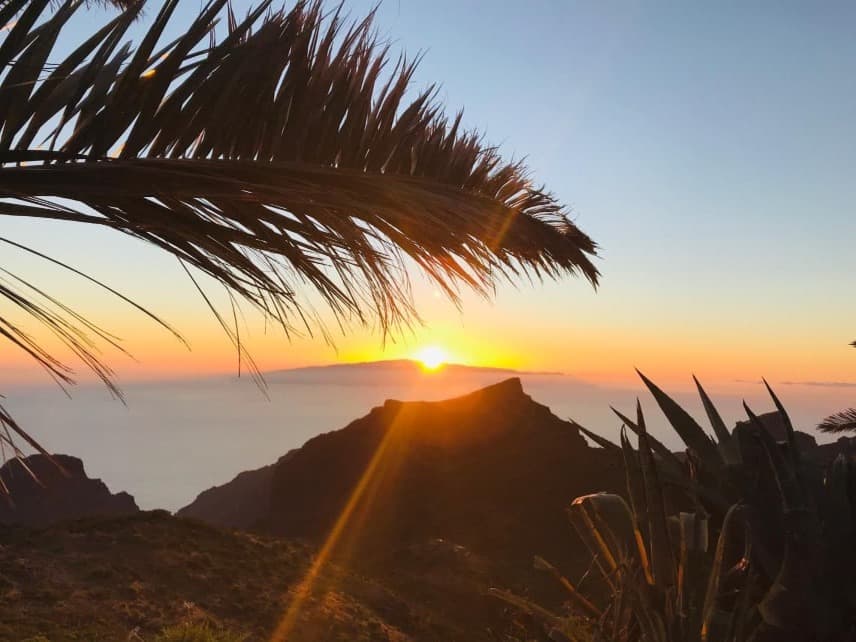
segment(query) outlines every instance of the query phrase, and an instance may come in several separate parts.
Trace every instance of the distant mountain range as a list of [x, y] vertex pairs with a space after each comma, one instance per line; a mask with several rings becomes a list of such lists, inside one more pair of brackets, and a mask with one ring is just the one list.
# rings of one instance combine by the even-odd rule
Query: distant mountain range
[[563, 376], [562, 372], [540, 371], [524, 371], [505, 368], [474, 366], [452, 363], [445, 364], [434, 370], [426, 370], [420, 362], [413, 360], [401, 359], [313, 366], [278, 370], [263, 373], [267, 383], [305, 383], [348, 384], [373, 383], [389, 379], [397, 381], [426, 381], [453, 378], [480, 378], [494, 376]]

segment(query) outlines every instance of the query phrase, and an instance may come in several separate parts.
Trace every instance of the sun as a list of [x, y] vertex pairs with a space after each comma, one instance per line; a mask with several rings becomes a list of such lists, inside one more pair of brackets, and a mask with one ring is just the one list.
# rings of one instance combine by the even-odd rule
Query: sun
[[432, 371], [438, 370], [441, 367], [448, 361], [448, 354], [442, 347], [431, 345], [433, 346], [427, 346], [414, 353], [413, 357], [419, 362], [425, 370]]

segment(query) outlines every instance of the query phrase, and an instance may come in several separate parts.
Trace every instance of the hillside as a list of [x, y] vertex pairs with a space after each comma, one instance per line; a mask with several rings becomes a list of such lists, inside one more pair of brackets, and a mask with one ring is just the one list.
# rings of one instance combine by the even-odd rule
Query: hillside
[[[0, 526], [0, 642], [110, 642], [130, 640], [150, 642], [162, 628], [182, 622], [203, 622], [246, 636], [246, 642], [267, 641], [311, 561], [312, 549], [293, 541], [229, 532], [157, 511], [123, 517], [88, 519], [37, 530]], [[292, 642], [396, 642], [448, 640], [487, 641], [517, 626], [501, 606], [483, 595], [488, 583], [477, 558], [437, 543], [400, 558], [396, 576], [372, 578], [331, 565], [323, 571], [288, 640]], [[481, 602], [487, 617], [470, 617], [466, 609]]]
[[[585, 572], [586, 554], [567, 522], [564, 510], [575, 496], [599, 490], [623, 490], [624, 479], [620, 458], [599, 448], [590, 448], [573, 424], [560, 419], [526, 395], [517, 377], [458, 398], [437, 402], [388, 402], [342, 429], [318, 436], [282, 458], [274, 466], [237, 477], [232, 483], [204, 492], [196, 501], [178, 513], [219, 525], [233, 526], [321, 543], [344, 513], [348, 513], [332, 550], [334, 558], [370, 571], [387, 566], [398, 551], [438, 538], [463, 546], [492, 561], [494, 576], [509, 584], [534, 582], [530, 563], [535, 553], [551, 560], [575, 577]], [[263, 487], [246, 483], [256, 479]], [[257, 504], [266, 495], [266, 506]]]

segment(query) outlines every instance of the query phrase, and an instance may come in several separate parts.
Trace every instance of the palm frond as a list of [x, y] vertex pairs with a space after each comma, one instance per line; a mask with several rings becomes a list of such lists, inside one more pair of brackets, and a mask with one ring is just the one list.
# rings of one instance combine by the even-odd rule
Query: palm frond
[[856, 432], [856, 409], [851, 408], [832, 415], [826, 418], [818, 425], [818, 430], [829, 433]]
[[[85, 1], [10, 0], [0, 5], [0, 24], [6, 24], [0, 47], [0, 215], [79, 222], [109, 228], [150, 243], [209, 276], [289, 329], [295, 321], [311, 329], [319, 323], [298, 297], [304, 288], [318, 293], [338, 322], [377, 323], [383, 333], [400, 329], [419, 319], [411, 301], [407, 265], [414, 262], [456, 303], [461, 284], [488, 296], [499, 278], [582, 276], [597, 285], [596, 244], [571, 221], [565, 208], [546, 190], [533, 186], [522, 162], [508, 162], [476, 132], [463, 130], [461, 114], [446, 117], [433, 86], [410, 96], [416, 61], [403, 56], [394, 61], [374, 33], [371, 16], [348, 25], [338, 9], [326, 14], [320, 2], [299, 2], [290, 10], [274, 11], [266, 0], [238, 20], [225, 0], [209, 0], [176, 41], [161, 42], [179, 1], [117, 3], [125, 8], [59, 60], [51, 62], [59, 38]], [[24, 280], [0, 288], [0, 296], [51, 330], [109, 385], [112, 379], [93, 342], [109, 335]], [[0, 316], [0, 333], [39, 362], [61, 383], [72, 382], [71, 371], [4, 316]], [[129, 27], [151, 5], [150, 24], [135, 50], [122, 43]]]

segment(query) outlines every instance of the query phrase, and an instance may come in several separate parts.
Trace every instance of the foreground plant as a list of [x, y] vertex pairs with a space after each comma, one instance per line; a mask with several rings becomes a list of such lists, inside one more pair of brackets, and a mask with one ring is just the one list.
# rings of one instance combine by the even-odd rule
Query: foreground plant
[[[663, 642], [832, 641], [856, 639], [856, 471], [852, 460], [840, 453], [827, 471], [802, 454], [792, 423], [772, 389], [767, 388], [787, 431], [787, 440], [778, 444], [758, 417], [745, 405], [749, 421], [730, 432], [704, 389], [695, 381], [715, 437], [710, 437], [690, 415], [649, 379], [641, 377], [686, 447], [685, 456], [677, 456], [648, 433], [640, 404], [634, 420], [616, 411], [624, 424], [618, 446], [580, 427], [589, 438], [623, 456], [627, 478], [627, 498], [601, 492], [575, 499], [569, 511], [571, 523], [592, 554], [595, 567], [608, 598], [604, 603], [585, 595], [543, 561], [538, 564], [558, 577], [568, 591], [576, 614], [590, 618], [598, 640]], [[549, 626], [555, 638], [578, 639], [561, 631], [561, 619], [520, 602]], [[637, 450], [630, 445], [627, 430], [637, 434]]]
[[[336, 9], [326, 15], [320, 2], [297, 2], [290, 11], [276, 10], [265, 0], [239, 21], [225, 0], [209, 0], [174, 42], [161, 41], [179, 1], [112, 3], [126, 8], [57, 60], [50, 59], [83, 0], [7, 0], [0, 7], [0, 165], [0, 216], [58, 220], [111, 229], [147, 242], [177, 258], [185, 270], [204, 273], [290, 332], [298, 327], [326, 332], [304, 291], [327, 304], [337, 322], [376, 325], [383, 334], [419, 320], [410, 296], [407, 264], [417, 265], [456, 303], [461, 284], [488, 295], [500, 277], [581, 275], [596, 284], [595, 243], [572, 223], [562, 205], [552, 195], [532, 185], [521, 162], [507, 162], [475, 132], [464, 131], [460, 114], [450, 119], [443, 112], [433, 87], [408, 98], [415, 63], [403, 57], [393, 64], [374, 34], [371, 17], [347, 26]], [[99, 344], [122, 349], [114, 337], [26, 279], [5, 271], [0, 286], [0, 335], [39, 363], [61, 385], [73, 383], [73, 370], [27, 333], [12, 311], [48, 329], [118, 396], [111, 369], [100, 359]], [[122, 42], [128, 30], [144, 14], [151, 23], [135, 50]], [[38, 448], [6, 412], [0, 412], [1, 440], [12, 446], [10, 429]], [[212, 308], [249, 367], [258, 375], [235, 330]], [[0, 234], [5, 247], [57, 262]], [[175, 331], [145, 309], [162, 326]]]
[[249, 636], [215, 628], [206, 622], [189, 622], [167, 627], [155, 638], [154, 642], [247, 642]]

